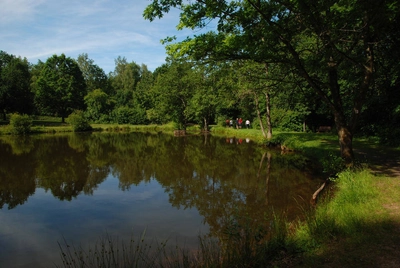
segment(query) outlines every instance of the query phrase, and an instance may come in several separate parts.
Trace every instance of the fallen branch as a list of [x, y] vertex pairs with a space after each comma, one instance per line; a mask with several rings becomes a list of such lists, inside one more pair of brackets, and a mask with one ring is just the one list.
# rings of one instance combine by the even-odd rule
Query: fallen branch
[[327, 179], [314, 193], [312, 197], [311, 203], [314, 204], [316, 203], [316, 199], [317, 199], [319, 193], [323, 190], [326, 185], [328, 181]]

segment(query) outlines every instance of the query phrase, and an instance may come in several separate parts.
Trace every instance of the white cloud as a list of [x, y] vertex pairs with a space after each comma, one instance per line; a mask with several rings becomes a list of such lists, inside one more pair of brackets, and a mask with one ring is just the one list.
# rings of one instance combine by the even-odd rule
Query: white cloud
[[114, 69], [114, 60], [119, 56], [126, 57], [128, 61], [134, 61], [139, 64], [145, 64], [152, 70], [161, 65], [166, 57], [164, 47], [160, 44], [160, 40], [171, 35], [185, 36], [190, 35], [190, 31], [176, 31], [176, 25], [178, 21], [178, 11], [173, 11], [162, 19], [151, 22], [144, 20], [142, 14], [145, 8], [150, 2], [146, 0], [123, 0], [119, 1], [105, 0], [90, 1], [86, 0], [38, 0], [34, 1], [28, 0], [0, 0], [0, 37], [2, 41], [0, 49], [8, 53], [27, 58], [30, 62], [35, 63], [39, 60], [45, 61], [49, 57], [55, 54], [59, 55], [63, 53], [68, 56], [74, 58], [83, 53], [87, 53], [89, 57], [107, 73]]
[[11, 23], [15, 21], [27, 21], [32, 18], [35, 14], [36, 8], [42, 4], [45, 0], [38, 0], [34, 1], [28, 0], [0, 0], [0, 25]]

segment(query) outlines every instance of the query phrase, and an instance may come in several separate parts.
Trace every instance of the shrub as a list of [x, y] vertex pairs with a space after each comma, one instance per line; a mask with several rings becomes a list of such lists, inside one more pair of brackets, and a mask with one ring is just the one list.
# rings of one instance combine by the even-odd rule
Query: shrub
[[223, 127], [227, 126], [226, 125], [227, 116], [226, 118], [226, 116], [218, 116], [217, 121], [217, 125]]
[[31, 130], [32, 123], [33, 121], [31, 117], [27, 115], [12, 114], [10, 118], [11, 133], [18, 135], [23, 135], [28, 134]]
[[77, 110], [70, 114], [66, 120], [66, 122], [70, 124], [73, 128], [73, 131], [76, 132], [84, 131], [88, 131], [92, 130], [92, 128], [89, 123], [87, 119], [84, 115], [83, 111]]
[[115, 124], [116, 123], [121, 124], [131, 124], [136, 125], [145, 124], [146, 122], [146, 111], [139, 108], [131, 108], [126, 106], [122, 106], [117, 108], [113, 110]]

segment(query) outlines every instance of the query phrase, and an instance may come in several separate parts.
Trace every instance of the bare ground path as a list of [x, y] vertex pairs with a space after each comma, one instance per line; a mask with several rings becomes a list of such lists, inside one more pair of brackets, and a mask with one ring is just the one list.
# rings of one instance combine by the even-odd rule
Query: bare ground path
[[[381, 181], [379, 185], [383, 194], [387, 195], [386, 201], [383, 206], [383, 210], [386, 210], [389, 215], [389, 225], [387, 232], [381, 233], [381, 243], [371, 247], [374, 251], [372, 255], [377, 257], [376, 267], [391, 268], [400, 267], [400, 154], [398, 150], [386, 148], [358, 152], [364, 156], [370, 169], [374, 174], [387, 177], [387, 181]], [[393, 197], [393, 196], [398, 198], [389, 198], [389, 196]]]
[[373, 173], [377, 175], [382, 175], [390, 177], [396, 177], [400, 179], [400, 150], [387, 147], [381, 148], [375, 148], [368, 146], [370, 147], [364, 147], [361, 149], [354, 148], [356, 156], [361, 162], [366, 163]]

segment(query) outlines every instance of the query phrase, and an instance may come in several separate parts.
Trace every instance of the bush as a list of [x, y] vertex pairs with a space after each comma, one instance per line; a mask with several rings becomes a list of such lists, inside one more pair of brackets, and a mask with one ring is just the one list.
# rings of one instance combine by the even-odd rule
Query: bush
[[23, 135], [28, 134], [31, 130], [32, 123], [33, 121], [31, 117], [27, 115], [12, 114], [10, 118], [11, 133], [18, 135]]
[[217, 125], [222, 127], [226, 127], [226, 123], [227, 117], [225, 116], [218, 116], [217, 121]]
[[136, 125], [145, 124], [146, 122], [146, 111], [139, 108], [132, 108], [125, 106], [124, 106], [116, 108], [113, 112], [114, 118], [115, 123], [122, 124], [131, 124]]
[[84, 131], [88, 131], [92, 130], [92, 128], [89, 123], [87, 119], [84, 115], [83, 111], [77, 110], [70, 114], [66, 120], [66, 122], [70, 124], [73, 128], [73, 131], [76, 132]]

